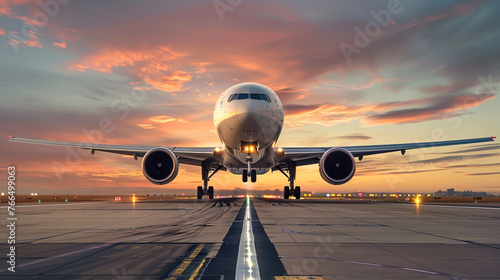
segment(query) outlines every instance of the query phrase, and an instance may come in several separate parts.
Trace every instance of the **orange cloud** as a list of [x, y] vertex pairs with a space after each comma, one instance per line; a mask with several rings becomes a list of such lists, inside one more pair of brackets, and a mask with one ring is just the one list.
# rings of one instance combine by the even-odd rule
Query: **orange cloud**
[[145, 83], [151, 86], [155, 89], [167, 92], [178, 92], [183, 90], [182, 84], [191, 80], [192, 76], [184, 71], [172, 71], [170, 66], [163, 64], [152, 62], [146, 67], [141, 68], [141, 75]]
[[23, 41], [23, 42], [26, 46], [38, 48], [43, 49], [43, 47], [41, 43], [40, 42], [40, 38], [31, 30], [29, 30], [30, 35], [30, 39]]
[[6, 36], [4, 35], [6, 35], [6, 33], [4, 29], [0, 27], [0, 35]]
[[25, 24], [31, 24], [31, 20], [29, 17], [23, 16], [20, 15], [14, 12], [13, 12], [11, 8], [15, 6], [19, 6], [27, 4], [38, 4], [38, 1], [34, 0], [0, 0], [0, 16], [6, 16], [8, 17], [22, 20]]
[[66, 41], [63, 40], [61, 43], [55, 42], [53, 44], [54, 46], [59, 47], [65, 49], [66, 49]]
[[178, 92], [183, 90], [183, 83], [190, 81], [192, 77], [188, 72], [172, 69], [171, 62], [176, 59], [185, 55], [185, 54], [173, 52], [167, 47], [160, 46], [148, 51], [116, 50], [110, 50], [106, 51], [86, 57], [79, 61], [75, 62], [68, 68], [84, 72], [88, 70], [93, 70], [106, 73], [112, 73], [115, 68], [122, 67], [130, 67], [130, 74], [141, 79], [153, 89], [169, 92]]
[[182, 119], [179, 119], [164, 115], [158, 115], [160, 116], [156, 116], [149, 118], [146, 122], [142, 123], [136, 125], [144, 129], [155, 129], [159, 125], [176, 121], [183, 123], [187, 123], [188, 122]]
[[[438, 119], [445, 119], [455, 117], [463, 114], [463, 111], [478, 106], [484, 102], [497, 96], [491, 93], [484, 93], [480, 94], [467, 94], [456, 96], [425, 98], [406, 101], [385, 103], [351, 107], [343, 105], [332, 105], [328, 104], [316, 105], [285, 105], [286, 120], [285, 124], [289, 127], [299, 127], [311, 124], [316, 124], [330, 127], [342, 123], [346, 123], [357, 120], [369, 125], [395, 124], [420, 122]], [[418, 108], [411, 108], [417, 105], [422, 106]]]
[[150, 124], [137, 124], [137, 126], [142, 128], [145, 129], [154, 129], [155, 127], [154, 125]]
[[164, 123], [174, 121], [180, 121], [186, 123], [186, 121], [181, 119], [177, 119], [169, 116], [164, 115], [160, 115], [160, 116], [151, 117], [149, 120], [153, 122], [162, 123]]
[[352, 107], [341, 105], [332, 105], [328, 104], [318, 105], [291, 105], [285, 106], [285, 111], [286, 119], [285, 124], [289, 127], [299, 127], [311, 124], [316, 124], [330, 127], [342, 123], [346, 123], [364, 118], [380, 110], [396, 106], [394, 103], [386, 103], [384, 104], [378, 104]]
[[[25, 46], [32, 47], [43, 49], [43, 45], [41, 44], [40, 39], [36, 34], [36, 33], [31, 30], [28, 30], [29, 38], [27, 38], [19, 33], [14, 31], [10, 32], [11, 33], [15, 35], [6, 42], [6, 43], [15, 47], [18, 47], [22, 42]], [[0, 30], [0, 35], [2, 35], [1, 32], [5, 30]], [[11, 35], [10, 33], [9, 36]]]
[[120, 171], [109, 171], [102, 173], [94, 173], [90, 174], [90, 176], [95, 177], [100, 177], [117, 178], [121, 176], [131, 177], [136, 176], [141, 176], [142, 179], [143, 174], [141, 170], [131, 170], [125, 171], [127, 170], [122, 170]]
[[12, 6], [21, 5], [32, 2], [32, 3], [36, 3], [38, 1], [32, 0], [0, 0], [0, 7], [3, 7], [8, 6], [6, 7]]

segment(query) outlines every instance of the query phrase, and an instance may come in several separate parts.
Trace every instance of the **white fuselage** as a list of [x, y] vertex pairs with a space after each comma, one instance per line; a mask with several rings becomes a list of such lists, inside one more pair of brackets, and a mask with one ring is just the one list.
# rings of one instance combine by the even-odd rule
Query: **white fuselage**
[[221, 153], [221, 164], [234, 174], [241, 174], [243, 169], [247, 168], [249, 160], [253, 169], [259, 174], [266, 173], [271, 168], [277, 164], [274, 146], [282, 130], [284, 121], [284, 112], [282, 104], [277, 94], [266, 86], [255, 83], [242, 83], [231, 87], [222, 93], [216, 104], [214, 111], [214, 123], [216, 131], [223, 145]]

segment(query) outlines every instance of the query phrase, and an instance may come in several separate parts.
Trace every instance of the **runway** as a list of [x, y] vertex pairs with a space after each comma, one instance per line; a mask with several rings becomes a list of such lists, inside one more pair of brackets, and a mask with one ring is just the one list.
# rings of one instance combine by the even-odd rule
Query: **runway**
[[[240, 277], [259, 279], [298, 279], [293, 276], [306, 276], [310, 279], [500, 279], [500, 238], [500, 208], [496, 205], [481, 208], [471, 204], [455, 206], [393, 203], [352, 203], [281, 200], [270, 201], [255, 199], [250, 200], [241, 199], [233, 201], [177, 200], [154, 202], [98, 202], [63, 204], [22, 205], [17, 207], [16, 248], [16, 273], [7, 271], [7, 240], [1, 240], [2, 264], [0, 268], [1, 279], [210, 279], [234, 279]], [[7, 219], [5, 206], [1, 206], [3, 221]], [[2, 236], [8, 236], [3, 225]]]

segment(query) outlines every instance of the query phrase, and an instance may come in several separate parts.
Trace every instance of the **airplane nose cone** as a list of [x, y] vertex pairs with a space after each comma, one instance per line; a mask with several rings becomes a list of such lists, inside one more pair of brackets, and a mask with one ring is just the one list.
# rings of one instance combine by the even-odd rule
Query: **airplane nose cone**
[[261, 104], [259, 104], [259, 102], [249, 100], [245, 100], [238, 105], [236, 110], [237, 114], [238, 121], [241, 123], [245, 123], [250, 122], [259, 123], [260, 120], [262, 116], [262, 109], [263, 111]]

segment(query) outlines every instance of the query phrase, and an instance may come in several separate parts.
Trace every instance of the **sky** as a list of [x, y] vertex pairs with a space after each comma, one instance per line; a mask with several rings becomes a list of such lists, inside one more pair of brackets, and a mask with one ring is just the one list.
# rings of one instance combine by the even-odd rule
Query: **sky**
[[[201, 182], [200, 167], [181, 165], [177, 179], [165, 186], [154, 186], [143, 177], [140, 161], [127, 156], [71, 150], [66, 148], [10, 143], [7, 136], [79, 142], [161, 146], [221, 146], [213, 126], [213, 107], [220, 94], [234, 84], [251, 81], [266, 85], [278, 93], [285, 107], [285, 125], [277, 146], [342, 146], [405, 143], [499, 136], [500, 31], [498, 25], [499, 1], [308, 1], [260, 0], [136, 1], [0, 0], [0, 150], [2, 169], [15, 164], [19, 192], [75, 192], [90, 188], [104, 192], [118, 187], [137, 192], [144, 188], [179, 189], [194, 190]], [[500, 195], [500, 146], [498, 142], [424, 150], [368, 156], [358, 163], [355, 177], [345, 185], [335, 186], [324, 182], [318, 172], [318, 165], [299, 167], [296, 184], [306, 191], [341, 193], [361, 190], [367, 192], [432, 192], [443, 189], [486, 191]], [[219, 171], [209, 182], [217, 189], [281, 189], [289, 182], [279, 171], [260, 176], [257, 183], [242, 183], [240, 176]]]

